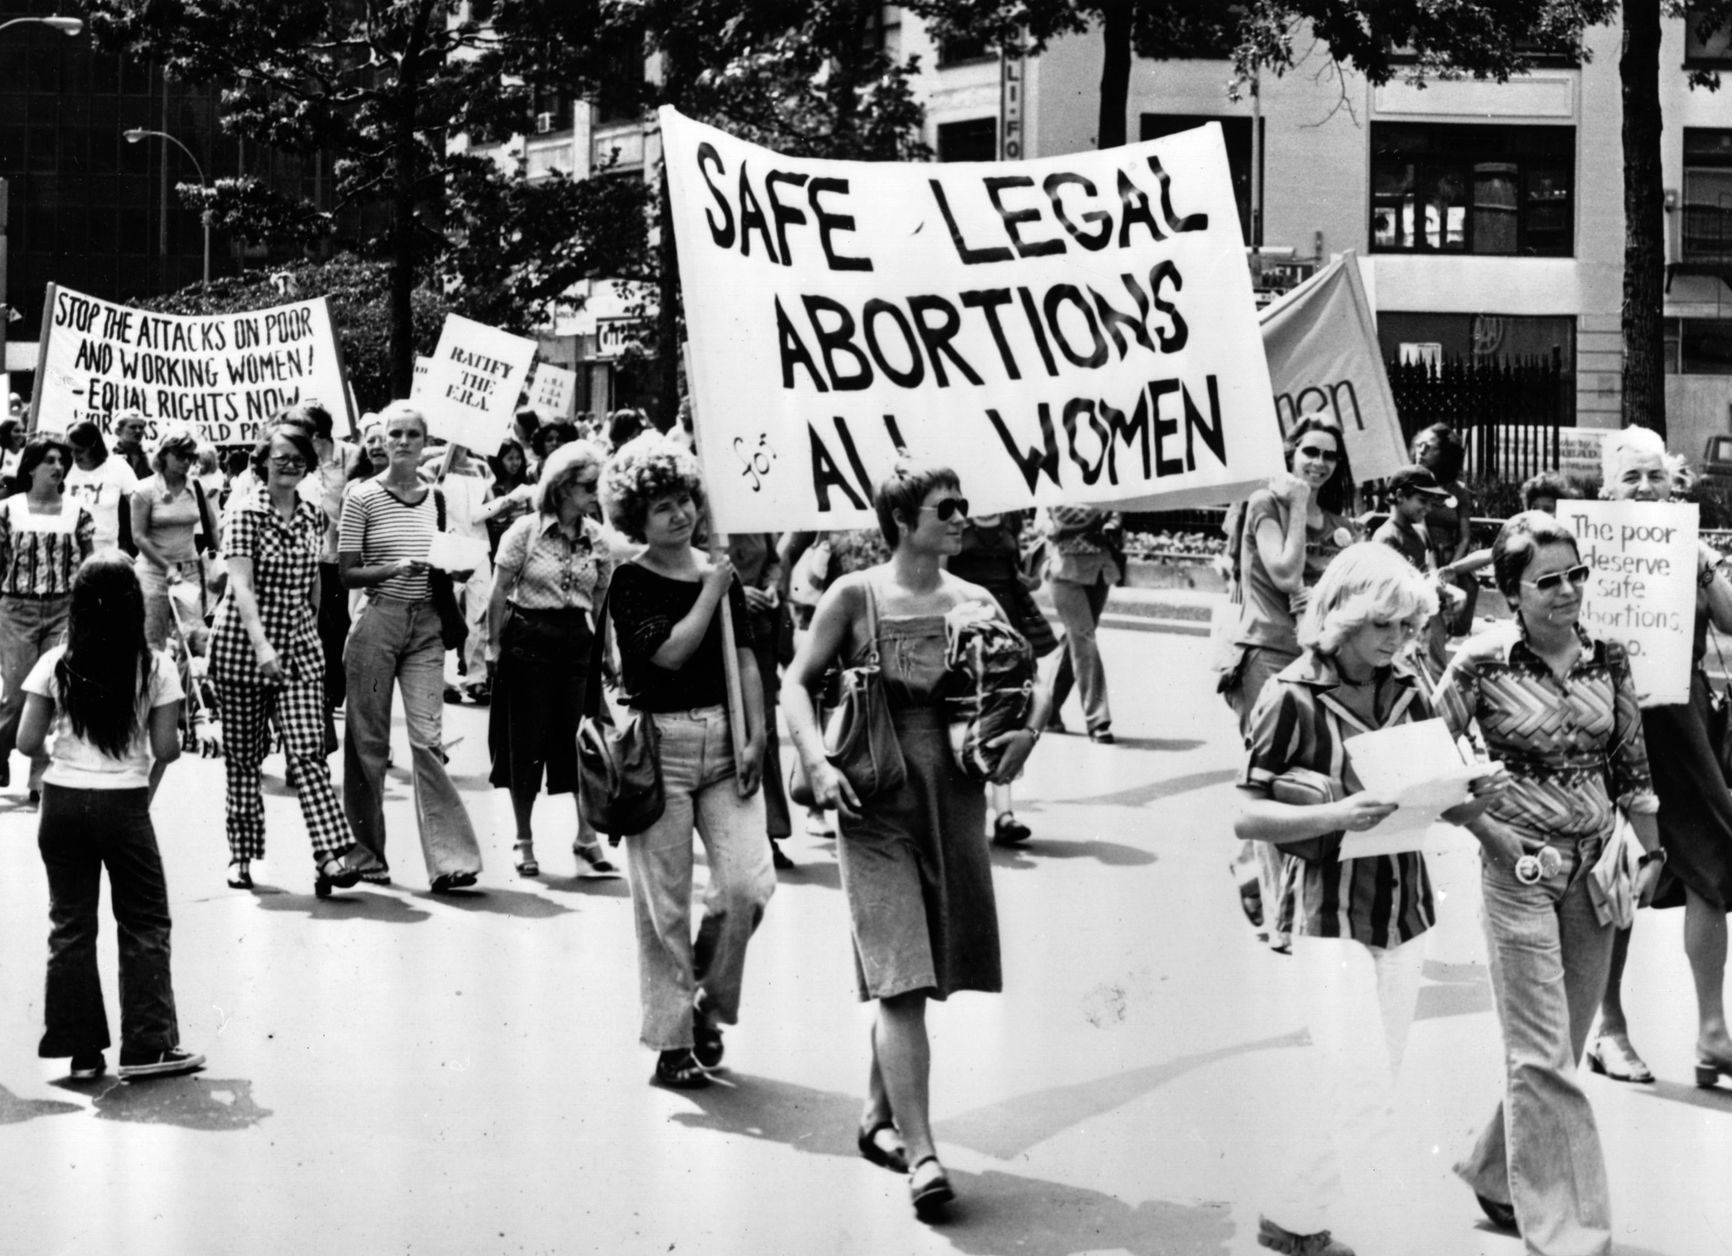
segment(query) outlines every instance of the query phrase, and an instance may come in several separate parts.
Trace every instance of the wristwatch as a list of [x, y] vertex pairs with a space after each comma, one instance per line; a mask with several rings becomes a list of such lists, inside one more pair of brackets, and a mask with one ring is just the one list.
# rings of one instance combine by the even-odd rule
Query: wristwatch
[[1637, 859], [1638, 868], [1645, 868], [1651, 863], [1663, 866], [1667, 860], [1667, 852], [1662, 848], [1655, 848], [1654, 850], [1645, 852]]
[[1705, 589], [1711, 587], [1718, 569], [1719, 563], [1704, 566], [1698, 573], [1697, 582], [1699, 587]]

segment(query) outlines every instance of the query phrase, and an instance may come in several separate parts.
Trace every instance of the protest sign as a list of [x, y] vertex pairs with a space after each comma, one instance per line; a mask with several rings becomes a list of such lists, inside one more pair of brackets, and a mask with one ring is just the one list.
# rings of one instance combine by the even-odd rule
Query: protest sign
[[1007, 163], [862, 163], [791, 158], [749, 144], [663, 108], [661, 124], [692, 355], [692, 387], [712, 515], [724, 532], [872, 526], [871, 494], [902, 450], [955, 468], [976, 511], [1154, 498], [1167, 507], [1232, 499], [1282, 468], [1281, 448], [1227, 161], [1218, 125], [1108, 151]]
[[1575, 536], [1582, 562], [1592, 569], [1584, 593], [1581, 625], [1593, 636], [1621, 642], [1628, 648], [1635, 686], [1644, 707], [1688, 702], [1690, 695], [1698, 545], [1698, 507], [1692, 503], [1566, 500], [1558, 503], [1557, 518]]
[[570, 419], [575, 398], [577, 377], [575, 372], [544, 362], [537, 364], [528, 389], [528, 404], [546, 422]]
[[429, 434], [484, 455], [494, 455], [509, 432], [518, 399], [535, 356], [535, 342], [453, 314], [447, 316], [421, 392], [415, 399], [428, 419]]
[[1599, 481], [1602, 473], [1602, 447], [1610, 429], [1574, 428], [1559, 428], [1557, 435], [1560, 472], [1582, 484]]
[[166, 315], [119, 305], [50, 284], [45, 304], [36, 386], [29, 427], [62, 431], [87, 418], [109, 433], [115, 414], [135, 409], [149, 421], [148, 437], [153, 438], [167, 422], [188, 422], [216, 445], [256, 441], [261, 426], [283, 409], [300, 401], [319, 400], [341, 420], [350, 403], [341, 357], [324, 297], [243, 313], [197, 316]]
[[413, 366], [411, 390], [409, 400], [418, 401], [424, 396], [432, 365], [432, 359], [424, 355], [416, 355]]
[[1301, 420], [1316, 414], [1342, 429], [1353, 479], [1360, 482], [1387, 477], [1410, 462], [1379, 345], [1373, 313], [1362, 286], [1356, 256], [1351, 250], [1262, 310], [1259, 320], [1283, 438]]

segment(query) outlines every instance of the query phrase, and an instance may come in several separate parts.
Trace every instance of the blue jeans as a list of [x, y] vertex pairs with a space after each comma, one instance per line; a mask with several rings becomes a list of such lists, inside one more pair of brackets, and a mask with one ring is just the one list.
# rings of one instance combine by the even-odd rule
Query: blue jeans
[[38, 844], [48, 877], [51, 925], [45, 999], [45, 1031], [38, 1050], [43, 1058], [69, 1057], [107, 1049], [110, 1039], [97, 963], [98, 913], [102, 869], [108, 868], [112, 910], [117, 924], [121, 999], [121, 1040], [123, 1056], [164, 1051], [180, 1043], [170, 975], [170, 918], [165, 878], [150, 816], [148, 789], [101, 790], [68, 788], [47, 784], [43, 789]]
[[344, 650], [346, 688], [343, 802], [353, 837], [385, 865], [384, 787], [391, 728], [394, 685], [401, 687], [412, 762], [412, 778], [419, 834], [429, 877], [482, 869], [477, 839], [463, 803], [444, 766], [442, 752], [442, 654], [438, 615], [432, 603], [371, 597], [356, 614]]
[[[776, 886], [765, 822], [762, 790], [742, 799], [736, 789], [734, 759], [725, 707], [715, 706], [684, 712], [655, 714], [665, 799], [664, 815], [644, 833], [625, 838], [638, 946], [643, 1045], [659, 1050], [692, 1046], [692, 1000], [701, 988], [707, 1011], [720, 1023], [737, 1023], [747, 945]], [[709, 883], [695, 943], [691, 926], [694, 824], [708, 857]]]
[[1482, 857], [1484, 916], [1493, 991], [1503, 1035], [1507, 1074], [1505, 1096], [1471, 1152], [1455, 1170], [1480, 1196], [1512, 1204], [1529, 1253], [1539, 1256], [1602, 1256], [1612, 1250], [1607, 1179], [1596, 1121], [1576, 1077], [1586, 1039], [1605, 989], [1615, 930], [1599, 923], [1588, 894], [1588, 870], [1599, 855], [1601, 841], [1556, 839], [1552, 844], [1563, 858], [1560, 872], [1531, 886], [1518, 883], [1511, 868]]
[[[5, 764], [16, 746], [17, 731], [25, 700], [24, 682], [37, 661], [63, 639], [70, 603], [70, 595], [38, 599], [0, 595], [0, 703], [0, 764]], [[49, 758], [43, 754], [32, 758], [29, 779], [29, 788], [38, 789]]]

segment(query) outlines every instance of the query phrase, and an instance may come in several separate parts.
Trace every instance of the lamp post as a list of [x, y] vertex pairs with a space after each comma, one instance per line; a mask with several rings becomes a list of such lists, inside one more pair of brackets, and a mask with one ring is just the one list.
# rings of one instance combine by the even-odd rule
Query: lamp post
[[202, 287], [207, 293], [210, 276], [210, 238], [211, 212], [209, 202], [209, 186], [201, 166], [196, 157], [186, 145], [169, 133], [158, 130], [131, 128], [122, 133], [127, 143], [136, 143], [147, 137], [158, 137], [172, 143], [184, 153], [193, 164], [205, 196], [205, 204], [201, 214], [203, 233], [203, 260]]

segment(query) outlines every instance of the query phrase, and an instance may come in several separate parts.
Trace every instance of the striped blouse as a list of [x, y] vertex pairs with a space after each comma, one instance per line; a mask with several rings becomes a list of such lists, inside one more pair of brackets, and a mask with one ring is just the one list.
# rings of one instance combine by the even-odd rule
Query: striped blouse
[[[360, 555], [364, 566], [375, 566], [407, 559], [421, 561], [427, 558], [437, 526], [436, 490], [429, 488], [419, 503], [409, 504], [390, 490], [381, 477], [360, 483], [350, 494], [343, 506], [338, 552]], [[424, 601], [430, 596], [429, 576], [425, 573], [395, 575], [368, 590], [370, 596], [409, 601]]]
[[[1433, 894], [1423, 853], [1418, 851], [1342, 861], [1332, 856], [1314, 860], [1289, 859], [1286, 889], [1297, 893], [1294, 934], [1348, 939], [1387, 949], [1418, 937], [1436, 922]], [[1249, 755], [1239, 785], [1269, 796], [1274, 778], [1296, 767], [1330, 776], [1349, 795], [1363, 788], [1344, 751], [1347, 740], [1373, 729], [1331, 692], [1342, 683], [1332, 658], [1306, 649], [1299, 658], [1267, 682], [1251, 714], [1248, 736]], [[1395, 669], [1386, 675], [1394, 694], [1380, 728], [1432, 717], [1430, 706], [1412, 674]]]
[[90, 513], [68, 497], [62, 499], [61, 512], [50, 516], [29, 511], [27, 495], [18, 494], [0, 503], [0, 595], [41, 598], [69, 595], [74, 574], [81, 563], [94, 549], [95, 523]]

